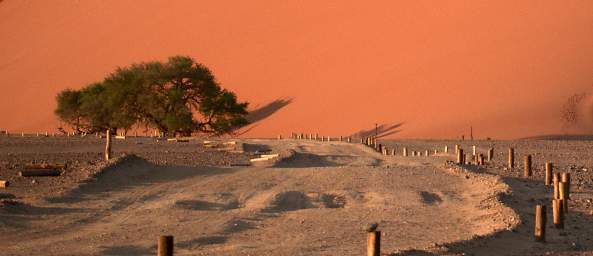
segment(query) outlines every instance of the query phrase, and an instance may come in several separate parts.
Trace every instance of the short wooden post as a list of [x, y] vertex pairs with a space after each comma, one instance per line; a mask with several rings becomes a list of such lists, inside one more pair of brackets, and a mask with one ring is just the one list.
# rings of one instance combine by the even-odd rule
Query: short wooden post
[[509, 148], [508, 153], [508, 168], [514, 168], [514, 148]]
[[429, 150], [425, 150], [425, 156], [428, 157], [429, 155]]
[[566, 186], [567, 188], [567, 184], [563, 182], [560, 182], [558, 183], [559, 187], [559, 199], [561, 199], [563, 204], [562, 203], [562, 208], [564, 213], [568, 213], [568, 204], [567, 191]]
[[379, 231], [370, 231], [369, 233], [368, 231], [367, 248], [367, 256], [380, 256], [380, 248], [381, 232]]
[[552, 183], [553, 168], [553, 164], [550, 162], [546, 162], [545, 167], [545, 186], [550, 186]]
[[532, 159], [531, 155], [526, 155], [524, 158], [524, 177], [530, 177], [532, 174]]
[[438, 150], [436, 149], [434, 149], [433, 155], [437, 155], [438, 154]]
[[406, 157], [408, 156], [408, 152], [407, 147], [404, 147], [403, 150], [403, 156]]
[[565, 184], [565, 198], [562, 199], [570, 199], [570, 173], [566, 172], [564, 173], [562, 173], [561, 180], [561, 182]]
[[343, 136], [340, 136], [339, 139], [340, 142], [344, 141], [343, 140]]
[[107, 129], [106, 132], [106, 140], [105, 155], [105, 160], [108, 161], [110, 160], [111, 156], [111, 134], [110, 129]]
[[448, 153], [448, 147], [446, 144], [444, 148], [444, 153]]
[[457, 152], [457, 163], [461, 165], [465, 163], [462, 162], [464, 162], [463, 160], [464, 156], [463, 149], [458, 149]]
[[563, 204], [562, 199], [555, 199], [552, 201], [553, 207], [553, 222], [554, 226], [558, 229], [563, 229], [564, 227], [564, 216], [563, 212], [562, 207]]
[[475, 156], [476, 156], [476, 145], [473, 145], [472, 148], [472, 155]]
[[391, 150], [391, 155], [395, 156], [396, 154], [396, 150], [394, 149]]
[[489, 162], [493, 160], [494, 158], [494, 149], [492, 148], [491, 147], [488, 151], [488, 157], [487, 159]]
[[352, 142], [351, 137], [348, 137], [347, 140], [348, 143], [351, 143]]
[[174, 239], [173, 236], [161, 236], [158, 241], [157, 252], [157, 256], [173, 256], [174, 243]]
[[460, 148], [460, 147], [457, 143], [455, 146], [455, 153], [457, 154]]
[[545, 242], [546, 217], [546, 209], [544, 205], [538, 205], [536, 206], [535, 219], [535, 231], [534, 233], [535, 237], [535, 241], [541, 242]]
[[556, 172], [554, 172], [553, 175], [553, 179], [554, 195], [553, 199], [560, 199], [559, 185], [560, 179], [560, 174]]

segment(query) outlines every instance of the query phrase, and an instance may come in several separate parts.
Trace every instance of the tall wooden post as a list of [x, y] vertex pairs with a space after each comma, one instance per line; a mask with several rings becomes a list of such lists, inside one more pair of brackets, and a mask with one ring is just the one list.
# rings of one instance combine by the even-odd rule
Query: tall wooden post
[[492, 148], [491, 147], [488, 151], [488, 157], [487, 159], [489, 162], [493, 160], [494, 158], [494, 149]]
[[514, 150], [513, 148], [509, 148], [508, 155], [508, 168], [514, 168]]
[[403, 150], [403, 156], [406, 157], [408, 156], [408, 152], [407, 147], [404, 147]]
[[157, 256], [173, 256], [174, 243], [174, 239], [173, 236], [161, 236], [158, 241], [157, 250]]
[[472, 148], [472, 156], [476, 156], [476, 145], [473, 145]]
[[111, 157], [111, 134], [110, 129], [107, 129], [106, 132], [106, 141], [105, 154], [104, 154], [106, 162], [107, 161], [109, 161]]
[[531, 155], [526, 155], [524, 158], [524, 177], [530, 177], [532, 174], [532, 159]]
[[560, 174], [556, 172], [554, 172], [553, 175], [553, 179], [554, 195], [553, 199], [560, 199], [559, 185], [560, 179]]
[[461, 165], [464, 164], [464, 158], [463, 160], [464, 156], [463, 149], [458, 149], [457, 152], [457, 163]]
[[545, 167], [545, 186], [550, 186], [552, 183], [553, 168], [553, 164], [550, 162], [546, 162]]
[[369, 233], [368, 231], [367, 246], [367, 256], [380, 256], [380, 248], [381, 232], [379, 231], [370, 231]]
[[535, 220], [535, 231], [534, 233], [535, 237], [535, 241], [541, 242], [545, 242], [546, 219], [546, 209], [544, 205], [537, 205], [536, 207]]
[[570, 173], [566, 172], [564, 173], [562, 173], [561, 180], [565, 185], [565, 198], [563, 199], [570, 199]]
[[564, 227], [564, 216], [562, 208], [563, 203], [561, 199], [555, 199], [552, 201], [553, 211], [553, 222], [554, 226], [558, 229], [563, 229]]

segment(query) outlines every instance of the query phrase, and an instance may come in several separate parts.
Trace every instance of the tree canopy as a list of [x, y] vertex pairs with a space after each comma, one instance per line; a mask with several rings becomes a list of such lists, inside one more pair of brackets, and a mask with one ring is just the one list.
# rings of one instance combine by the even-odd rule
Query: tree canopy
[[88, 85], [80, 90], [65, 89], [56, 96], [57, 106], [55, 113], [59, 119], [68, 124], [75, 130], [79, 132], [94, 132], [109, 129], [129, 129], [135, 125], [142, 125], [155, 128], [168, 135], [181, 134], [189, 134], [195, 132], [218, 134], [230, 133], [238, 128], [247, 124], [247, 102], [238, 102], [236, 95], [232, 92], [222, 88], [216, 81], [210, 70], [205, 66], [186, 56], [173, 56], [164, 63], [156, 61], [134, 64], [127, 67], [118, 68], [101, 82]]

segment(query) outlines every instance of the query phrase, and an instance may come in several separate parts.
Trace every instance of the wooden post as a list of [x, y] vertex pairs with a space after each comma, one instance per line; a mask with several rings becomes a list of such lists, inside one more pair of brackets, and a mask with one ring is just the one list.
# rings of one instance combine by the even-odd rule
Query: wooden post
[[478, 161], [479, 165], [485, 165], [484, 156], [484, 155], [480, 153], [478, 156]]
[[564, 227], [564, 215], [562, 209], [562, 205], [563, 203], [561, 199], [555, 199], [552, 201], [553, 209], [553, 222], [554, 226], [558, 229], [563, 229]]
[[473, 145], [472, 148], [472, 155], [475, 156], [476, 156], [476, 145]]
[[434, 154], [432, 155], [437, 155], [438, 154], [438, 150], [436, 149], [434, 149]]
[[514, 169], [514, 150], [513, 148], [509, 148], [508, 155], [508, 168], [512, 169], [513, 167]]
[[111, 134], [110, 129], [107, 129], [106, 132], [106, 140], [105, 155], [105, 160], [108, 161], [110, 160], [111, 156]]
[[531, 155], [526, 155], [524, 158], [524, 177], [530, 177], [532, 174], [532, 159]]
[[489, 162], [493, 160], [494, 158], [494, 149], [492, 148], [491, 147], [488, 151], [488, 157], [487, 159]]
[[5, 188], [9, 186], [10, 182], [5, 180], [0, 180], [0, 188]]
[[559, 185], [560, 179], [560, 174], [556, 172], [554, 172], [553, 175], [553, 179], [554, 195], [553, 199], [560, 199]]
[[563, 182], [560, 182], [558, 183], [559, 187], [559, 199], [561, 199], [563, 204], [562, 205], [563, 212], [566, 213], [568, 212], [568, 204], [567, 191], [566, 186], [567, 188], [567, 184]]
[[545, 186], [550, 186], [552, 183], [553, 168], [553, 164], [550, 162], [546, 162], [545, 167]]
[[157, 256], [173, 256], [174, 243], [174, 239], [173, 236], [161, 236], [158, 241], [157, 252]]
[[448, 153], [448, 147], [446, 144], [444, 148], [444, 153]]
[[457, 143], [455, 146], [455, 153], [457, 154], [460, 148], [460, 147]]
[[348, 143], [351, 143], [352, 142], [351, 137], [348, 137], [347, 140]]
[[391, 150], [391, 155], [395, 156], [396, 154], [396, 150], [394, 149]]
[[545, 242], [546, 217], [546, 209], [544, 205], [537, 205], [536, 207], [535, 220], [535, 241], [541, 242]]
[[464, 156], [463, 149], [457, 149], [457, 163], [461, 165], [464, 164], [464, 159], [463, 161]]
[[[467, 154], [465, 153], [463, 153], [462, 161], [462, 165], [464, 165], [468, 162], [466, 161], [467, 159]], [[460, 151], [462, 151], [461, 148]]]
[[564, 173], [562, 173], [561, 180], [561, 182], [565, 184], [565, 198], [562, 199], [570, 199], [570, 173], [566, 172]]
[[429, 150], [425, 150], [425, 156], [428, 157], [429, 155]]
[[380, 256], [380, 248], [381, 232], [379, 231], [370, 231], [369, 233], [368, 231], [367, 248], [367, 256]]

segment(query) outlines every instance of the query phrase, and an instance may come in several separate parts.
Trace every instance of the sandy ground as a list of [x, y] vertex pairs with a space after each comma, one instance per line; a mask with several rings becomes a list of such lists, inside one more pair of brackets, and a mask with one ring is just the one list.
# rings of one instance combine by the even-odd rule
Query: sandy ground
[[[158, 235], [174, 235], [176, 255], [365, 255], [366, 235], [363, 229], [368, 223], [377, 222], [383, 234], [382, 251], [385, 255], [521, 255], [573, 253], [593, 250], [592, 218], [589, 214], [591, 193], [591, 159], [586, 157], [592, 146], [585, 142], [478, 142], [480, 151], [494, 145], [499, 151], [513, 143], [519, 153], [538, 152], [542, 157], [556, 159], [560, 167], [575, 165], [574, 195], [566, 231], [550, 230], [547, 244], [532, 242], [534, 204], [548, 201], [549, 192], [543, 186], [540, 167], [532, 178], [522, 179], [516, 170], [503, 170], [502, 154], [488, 168], [460, 167], [445, 164], [453, 156], [445, 154], [422, 157], [382, 156], [369, 148], [358, 144], [286, 140], [246, 140], [234, 147], [206, 148], [197, 141], [186, 143], [155, 142], [149, 139], [131, 139], [114, 144], [115, 155], [129, 154], [106, 164], [101, 162], [102, 146], [97, 138], [0, 138], [0, 179], [13, 180], [13, 185], [1, 192], [5, 198], [0, 209], [0, 246], [3, 255], [154, 255]], [[68, 161], [70, 165], [62, 177], [49, 178], [22, 178], [14, 175], [25, 163], [31, 161]], [[416, 150], [440, 148], [446, 144], [451, 148], [458, 142], [438, 141], [397, 141], [384, 143], [399, 150], [403, 145]], [[257, 151], [280, 153], [280, 159], [250, 167], [230, 167], [231, 164], [246, 163]], [[538, 154], [533, 160], [537, 167], [542, 161]]]

